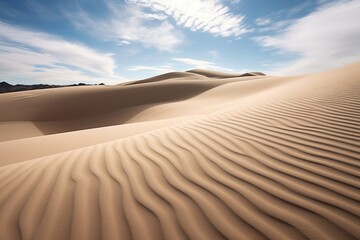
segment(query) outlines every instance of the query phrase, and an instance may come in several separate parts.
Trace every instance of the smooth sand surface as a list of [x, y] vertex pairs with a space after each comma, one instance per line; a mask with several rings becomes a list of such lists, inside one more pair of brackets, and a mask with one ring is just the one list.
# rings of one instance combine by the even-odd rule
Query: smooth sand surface
[[233, 75], [198, 69], [181, 73], [170, 73], [139, 81], [111, 86], [93, 86], [40, 90], [0, 94], [0, 240], [25, 239], [33, 240], [94, 239], [287, 239], [360, 239], [360, 62], [351, 65], [323, 73], [293, 77], [271, 77], [256, 73]]

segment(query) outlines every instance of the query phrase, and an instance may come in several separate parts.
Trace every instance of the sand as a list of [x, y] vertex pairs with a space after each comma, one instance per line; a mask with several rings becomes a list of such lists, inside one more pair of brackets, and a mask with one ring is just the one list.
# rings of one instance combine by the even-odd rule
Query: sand
[[198, 69], [186, 72], [170, 73], [147, 79], [111, 86], [92, 86], [39, 90], [0, 94], [0, 240], [28, 239], [40, 240], [73, 239], [263, 239], [360, 239], [360, 62], [348, 66], [322, 73], [292, 77], [273, 77], [255, 73], [233, 75]]

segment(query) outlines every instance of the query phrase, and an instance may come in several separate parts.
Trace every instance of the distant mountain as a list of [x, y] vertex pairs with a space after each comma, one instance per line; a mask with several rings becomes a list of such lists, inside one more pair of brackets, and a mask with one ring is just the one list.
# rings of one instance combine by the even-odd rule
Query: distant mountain
[[57, 85], [39, 84], [29, 85], [19, 84], [13, 85], [3, 81], [4, 82], [0, 82], [0, 93], [15, 92], [19, 91], [34, 90], [40, 89], [55, 88], [63, 87], [78, 86], [97, 85], [104, 85], [103, 83], [97, 84], [87, 84], [83, 83], [68, 85]]

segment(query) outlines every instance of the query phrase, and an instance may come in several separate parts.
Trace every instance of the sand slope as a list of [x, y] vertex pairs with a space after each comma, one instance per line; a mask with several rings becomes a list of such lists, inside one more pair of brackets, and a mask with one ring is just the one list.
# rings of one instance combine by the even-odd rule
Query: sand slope
[[[11, 114], [2, 116], [8, 127], [21, 121], [37, 124], [38, 116], [44, 116], [44, 122], [57, 115], [36, 114], [63, 97], [94, 99], [107, 105], [106, 110], [96, 109], [94, 115], [87, 109], [79, 113], [81, 120], [71, 119], [74, 110], [60, 107], [60, 118], [52, 120], [59, 124], [63, 121], [68, 124], [86, 122], [86, 117], [96, 120], [97, 126], [91, 129], [71, 132], [54, 127], [56, 134], [48, 135], [43, 132], [35, 137], [7, 139], [0, 144], [1, 163], [0, 172], [0, 239], [212, 239], [360, 239], [360, 62], [352, 65], [325, 73], [289, 78], [282, 78], [258, 76], [227, 78], [186, 80], [181, 83], [181, 79], [139, 83], [132, 86], [120, 86], [103, 88], [90, 88], [83, 93], [73, 90], [47, 96], [48, 90], [36, 92], [36, 98], [13, 105], [12, 99], [24, 99], [34, 92], [0, 96], [0, 109], [8, 109]], [[153, 99], [153, 104], [145, 106], [145, 99], [139, 99], [139, 106], [124, 97], [128, 87], [144, 88], [152, 92], [143, 97]], [[30, 147], [33, 140], [37, 158], [16, 156], [15, 152], [4, 149]], [[156, 88], [168, 89], [171, 84], [187, 86], [160, 101], [154, 93], [163, 93]], [[55, 144], [61, 145], [61, 141], [70, 141], [69, 146], [49, 151], [39, 151]], [[131, 114], [125, 121], [112, 124], [108, 117]], [[121, 106], [106, 101], [117, 97], [124, 102]], [[130, 104], [140, 107], [132, 112], [126, 110]], [[188, 91], [193, 91], [185, 96], [171, 96], [176, 93], [183, 94]], [[51, 101], [42, 106], [41, 96]], [[24, 105], [28, 112], [20, 111]], [[130, 128], [137, 123], [136, 131]], [[24, 149], [24, 153], [32, 151]]]

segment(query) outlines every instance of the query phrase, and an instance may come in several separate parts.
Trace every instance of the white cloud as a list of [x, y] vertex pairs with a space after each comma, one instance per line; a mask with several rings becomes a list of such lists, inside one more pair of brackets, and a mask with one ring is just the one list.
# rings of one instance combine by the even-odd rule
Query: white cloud
[[134, 3], [141, 7], [148, 8], [156, 12], [161, 12], [173, 17], [177, 24], [190, 29], [193, 31], [199, 31], [208, 32], [217, 36], [221, 36], [226, 37], [233, 36], [237, 37], [249, 31], [244, 25], [244, 16], [231, 13], [229, 8], [222, 4], [220, 0], [171, 0], [173, 1], [165, 0], [127, 0], [127, 2]]
[[140, 43], [146, 47], [153, 48], [163, 51], [172, 51], [183, 42], [183, 37], [181, 33], [175, 29], [173, 25], [166, 21], [162, 21], [167, 17], [162, 14], [144, 13], [139, 7], [129, 7], [125, 8], [124, 6], [111, 3], [107, 3], [110, 11], [108, 18], [98, 19], [92, 17], [85, 12], [80, 10], [74, 13], [64, 13], [71, 21], [78, 28], [86, 31], [97, 37], [123, 45], [124, 41], [131, 43]]
[[139, 15], [142, 18], [148, 20], [161, 20], [159, 21], [167, 19], [167, 16], [163, 14], [147, 13], [143, 13]]
[[165, 65], [157, 66], [150, 66], [138, 65], [136, 66], [132, 66], [126, 69], [129, 71], [147, 71], [161, 73], [169, 72], [174, 71], [174, 70], [172, 66]]
[[188, 65], [190, 65], [201, 68], [203, 66], [207, 66], [215, 64], [213, 63], [208, 61], [202, 60], [198, 60], [190, 58], [172, 58], [172, 60], [187, 64]]
[[61, 39], [49, 34], [27, 30], [23, 28], [17, 27], [1, 22], [0, 23], [0, 38], [2, 41], [15, 43], [23, 45], [33, 49], [38, 52], [46, 56], [54, 58], [54, 62], [61, 62], [94, 72], [112, 74], [115, 64], [111, 54], [99, 53], [90, 48], [78, 43], [72, 43]]
[[191, 68], [196, 68], [214, 70], [230, 72], [233, 72], [234, 70], [229, 68], [225, 68], [220, 66], [218, 66], [214, 63], [209, 61], [193, 59], [191, 58], [172, 58], [172, 60], [185, 64], [191, 66]]
[[122, 40], [117, 43], [116, 44], [120, 46], [128, 45], [132, 44], [130, 42], [125, 40]]
[[256, 20], [255, 18], [255, 22], [258, 26], [262, 26], [267, 25], [271, 23], [271, 19], [267, 18], [257, 18]]
[[281, 52], [301, 55], [298, 59], [288, 65], [285, 65], [281, 68], [273, 71], [278, 74], [292, 74], [312, 72], [323, 70], [360, 60], [360, 24], [356, 24], [360, 22], [360, 1], [353, 0], [351, 1], [338, 1], [324, 5], [305, 17], [297, 20], [283, 31], [285, 32], [275, 36], [267, 36], [257, 37], [256, 39], [262, 46], [279, 50]]
[[258, 32], [262, 32], [277, 31], [285, 29], [287, 27], [295, 22], [297, 20], [292, 19], [288, 19], [286, 20], [282, 20], [271, 23], [268, 25], [262, 25], [261, 28], [257, 29]]
[[213, 70], [229, 72], [234, 72], [234, 70], [232, 69], [226, 68], [219, 66], [212, 62], [203, 60], [199, 60], [190, 58], [172, 58], [173, 63], [172, 61], [170, 64], [154, 66], [144, 65], [140, 65], [128, 67], [126, 70], [131, 71], [139, 71], [154, 72], [160, 74], [160, 73], [164, 73], [176, 71], [184, 71], [189, 69], [189, 68], [193, 69], [196, 68]]
[[293, 23], [296, 19], [294, 19], [294, 15], [301, 13], [305, 13], [306, 11], [310, 10], [312, 6], [314, 3], [310, 1], [304, 1], [303, 3], [293, 6], [295, 7], [290, 8], [282, 9], [275, 11], [274, 11], [267, 15], [263, 17], [260, 17], [256, 19], [255, 20], [256, 25], [260, 27], [255, 31], [259, 32], [276, 31], [283, 30], [288, 26]]
[[20, 79], [39, 81], [46, 81], [49, 83], [56, 78], [58, 83], [67, 81], [76, 82], [82, 80], [89, 82], [97, 81], [94, 76], [102, 76], [101, 79], [111, 79], [115, 77], [114, 72], [115, 62], [111, 54], [101, 53], [79, 43], [73, 43], [62, 39], [50, 34], [34, 31], [0, 22], [0, 76], [2, 80], [13, 79]]

